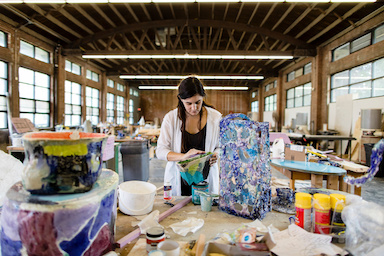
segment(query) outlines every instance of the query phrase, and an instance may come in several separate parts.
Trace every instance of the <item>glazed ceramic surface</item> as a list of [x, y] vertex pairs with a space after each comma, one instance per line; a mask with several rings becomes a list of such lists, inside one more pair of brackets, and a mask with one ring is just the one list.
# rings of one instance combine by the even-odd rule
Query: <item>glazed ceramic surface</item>
[[1, 216], [0, 240], [1, 244], [1, 255], [5, 256], [12, 255], [44, 255], [48, 256], [71, 255], [90, 255], [95, 256], [102, 255], [113, 249], [115, 224], [117, 213], [116, 205], [118, 178], [117, 173], [109, 170], [103, 170], [100, 177], [91, 191], [78, 194], [54, 195], [34, 195], [25, 190], [20, 182], [15, 184], [7, 193]]
[[233, 114], [227, 116], [220, 121], [220, 191], [219, 208], [231, 214], [251, 219], [263, 219], [267, 212], [271, 211], [271, 172], [269, 163], [270, 153], [269, 128], [269, 123], [265, 122], [255, 122], [250, 120], [243, 114]]
[[79, 193], [89, 191], [100, 175], [102, 164], [102, 151], [108, 136], [104, 134], [96, 133], [70, 132], [36, 132], [24, 134], [23, 139], [26, 157], [25, 156], [26, 166], [23, 172], [22, 181], [25, 189], [35, 194]]

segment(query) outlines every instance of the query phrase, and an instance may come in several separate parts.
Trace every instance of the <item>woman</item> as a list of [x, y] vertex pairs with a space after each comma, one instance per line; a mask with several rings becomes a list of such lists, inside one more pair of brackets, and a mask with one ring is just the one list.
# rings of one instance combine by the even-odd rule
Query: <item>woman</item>
[[166, 114], [163, 120], [160, 134], [157, 145], [156, 154], [159, 159], [168, 161], [165, 171], [164, 177], [164, 181], [170, 181], [172, 185], [173, 196], [187, 195], [191, 195], [191, 188], [186, 181], [181, 178], [176, 162], [185, 160], [196, 154], [216, 151], [210, 161], [210, 165], [205, 167], [205, 171], [203, 173], [209, 184], [209, 191], [213, 193], [218, 193], [219, 189], [219, 175], [217, 163], [217, 155], [219, 139], [219, 124], [221, 117], [221, 113], [208, 106], [204, 101], [205, 93], [202, 83], [198, 78], [191, 76], [181, 81], [178, 88], [178, 107]]

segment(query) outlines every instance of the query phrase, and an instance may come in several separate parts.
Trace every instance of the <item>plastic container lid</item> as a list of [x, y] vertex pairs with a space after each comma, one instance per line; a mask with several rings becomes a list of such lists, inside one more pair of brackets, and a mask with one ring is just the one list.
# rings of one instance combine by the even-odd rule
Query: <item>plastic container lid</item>
[[[330, 198], [331, 206], [332, 209], [335, 209], [339, 211], [343, 210], [343, 209], [345, 206], [346, 196], [341, 194], [330, 194]], [[337, 207], [336, 205], [337, 203]]]
[[299, 192], [295, 194], [295, 206], [301, 208], [310, 208], [312, 207], [311, 202], [312, 196], [308, 193]]
[[315, 194], [314, 195], [314, 208], [320, 209], [323, 210], [329, 210], [330, 208], [330, 196], [325, 194], [317, 193]]
[[152, 227], [148, 229], [146, 233], [147, 236], [152, 238], [159, 237], [163, 235], [164, 235], [164, 229], [161, 227]]

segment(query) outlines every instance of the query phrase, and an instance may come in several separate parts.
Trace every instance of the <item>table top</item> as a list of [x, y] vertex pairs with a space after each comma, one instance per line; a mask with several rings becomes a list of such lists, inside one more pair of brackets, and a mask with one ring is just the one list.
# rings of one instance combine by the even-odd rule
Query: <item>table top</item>
[[[166, 235], [170, 237], [170, 239], [181, 242], [188, 242], [192, 240], [197, 240], [200, 234], [205, 234], [207, 241], [215, 238], [217, 234], [227, 232], [232, 232], [234, 231], [245, 223], [250, 223], [254, 221], [251, 220], [235, 216], [219, 210], [217, 206], [213, 206], [211, 212], [203, 212], [200, 205], [195, 205], [190, 202], [179, 210], [173, 213], [160, 222], [159, 224], [164, 227]], [[132, 216], [124, 214], [118, 210], [116, 225], [116, 230], [115, 237], [116, 241], [122, 238], [126, 235], [135, 230], [138, 226], [133, 226], [144, 216]], [[194, 233], [189, 232], [186, 236], [182, 236], [175, 233], [170, 226], [172, 224], [181, 222], [191, 217], [205, 220], [203, 227]], [[271, 223], [276, 229], [283, 230], [287, 228], [289, 224], [289, 218], [291, 215], [271, 210], [273, 211], [267, 213], [265, 218], [261, 221], [267, 228]], [[161, 214], [172, 207], [164, 203], [162, 194], [163, 192], [161, 189], [156, 197], [153, 207], [153, 210], [159, 210]], [[125, 256], [129, 254], [137, 241], [141, 238], [145, 238], [145, 235], [140, 235], [140, 237], [123, 247], [115, 250], [122, 256]], [[178, 203], [186, 197], [175, 197], [174, 205]]]
[[345, 170], [341, 168], [323, 164], [312, 162], [296, 161], [280, 159], [273, 159], [270, 161], [271, 165], [287, 169], [292, 171], [296, 171], [300, 172], [317, 174], [322, 175], [337, 175], [341, 176], [346, 174], [346, 170]]
[[355, 140], [357, 139], [351, 136], [333, 135], [310, 135], [293, 133], [289, 133], [287, 134], [290, 139], [300, 139], [304, 138], [312, 140]]

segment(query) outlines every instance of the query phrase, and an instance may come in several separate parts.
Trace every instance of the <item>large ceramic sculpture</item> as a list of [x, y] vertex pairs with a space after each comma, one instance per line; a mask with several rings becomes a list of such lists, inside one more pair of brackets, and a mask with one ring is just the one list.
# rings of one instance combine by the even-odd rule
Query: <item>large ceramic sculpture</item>
[[93, 189], [85, 193], [60, 195], [33, 195], [26, 191], [20, 182], [15, 184], [7, 193], [1, 216], [1, 256], [16, 255], [50, 255], [54, 256], [65, 255], [102, 255], [114, 249], [114, 238], [116, 214], [116, 194], [118, 182], [118, 176], [115, 172], [108, 170], [103, 170]]
[[270, 185], [271, 179], [271, 172], [269, 162], [270, 147], [269, 136], [269, 124], [265, 122], [254, 122], [250, 120], [244, 114], [233, 114], [227, 116], [220, 121], [220, 191], [219, 208], [231, 214], [251, 219], [263, 219], [267, 212], [271, 211], [271, 189]]

